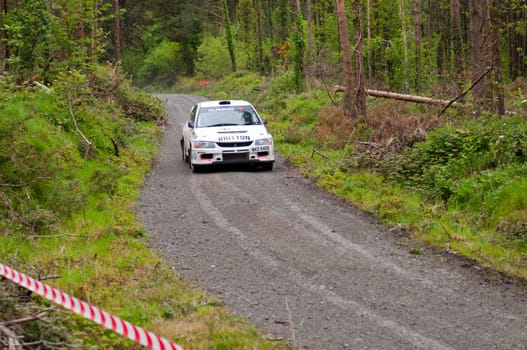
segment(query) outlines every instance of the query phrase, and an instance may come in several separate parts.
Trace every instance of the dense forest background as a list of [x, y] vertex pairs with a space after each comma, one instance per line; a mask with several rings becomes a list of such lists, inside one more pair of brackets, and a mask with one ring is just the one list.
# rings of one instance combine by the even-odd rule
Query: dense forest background
[[478, 82], [471, 90], [478, 108], [504, 114], [504, 85], [526, 75], [527, 13], [525, 2], [518, 0], [405, 0], [389, 1], [367, 0], [225, 0], [151, 1], [147, 3], [133, 0], [96, 1], [92, 0], [66, 1], [55, 0], [19, 1], [2, 0], [1, 4], [2, 20], [0, 59], [0, 73], [7, 72], [15, 75], [18, 83], [34, 80], [51, 85], [55, 73], [65, 68], [75, 69], [97, 62], [121, 62], [124, 70], [139, 86], [172, 86], [185, 77], [192, 76], [208, 80], [218, 79], [233, 71], [252, 71], [267, 75], [292, 74], [292, 86], [297, 92], [302, 90], [306, 77], [333, 83], [347, 83], [348, 88], [354, 91], [350, 98], [359, 113], [364, 113], [364, 89], [371, 88], [416, 94], [428, 94], [450, 98], [458, 96], [473, 83]]

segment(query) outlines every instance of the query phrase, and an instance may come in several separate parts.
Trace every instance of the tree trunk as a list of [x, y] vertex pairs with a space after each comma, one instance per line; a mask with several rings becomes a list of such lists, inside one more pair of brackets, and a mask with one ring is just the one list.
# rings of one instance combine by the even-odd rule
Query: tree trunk
[[527, 17], [527, 9], [522, 0], [508, 0], [505, 5], [509, 9], [506, 13], [506, 22], [504, 26], [506, 28], [507, 36], [507, 49], [509, 60], [508, 69], [511, 80], [513, 80], [520, 76], [524, 76], [527, 72], [527, 62], [525, 58], [527, 51], [527, 34], [524, 28]]
[[350, 118], [356, 118], [356, 113], [353, 101], [354, 89], [354, 80], [351, 56], [346, 14], [344, 0], [336, 0], [336, 5], [339, 31], [341, 46], [343, 53], [343, 60], [345, 76], [346, 89], [344, 99], [344, 108]]
[[256, 18], [257, 50], [258, 51], [257, 56], [257, 65], [260, 73], [265, 73], [264, 61], [263, 48], [263, 42], [262, 19], [262, 10], [260, 0], [255, 0]]
[[97, 62], [98, 48], [98, 41], [99, 21], [98, 16], [99, 18], [99, 5], [98, 1], [94, 1], [94, 13], [96, 17], [94, 21], [93, 27], [92, 40], [92, 57], [95, 64]]
[[[7, 35], [5, 30], [0, 30], [0, 76], [4, 73], [6, 67], [6, 63], [8, 56], [8, 52]], [[1, 5], [0, 12], [1, 13], [0, 20], [0, 28], [4, 28], [4, 19], [8, 12], [7, 0], [3, 0], [0, 4]]]
[[77, 7], [78, 13], [78, 21], [75, 33], [75, 39], [78, 41], [82, 42], [82, 41], [85, 37], [85, 30], [83, 20], [82, 20], [84, 16], [84, 4], [80, 4], [78, 8]]
[[451, 28], [452, 35], [453, 49], [454, 61], [455, 81], [459, 92], [463, 91], [462, 90], [462, 86], [464, 81], [464, 63], [462, 45], [462, 36], [461, 17], [460, 0], [451, 0], [451, 10], [452, 30]]
[[[470, 14], [470, 26], [472, 53], [472, 82], [480, 78], [489, 67], [489, 63], [487, 55], [489, 29], [490, 25], [488, 17], [488, 0], [470, 0], [469, 6]], [[488, 75], [477, 84], [472, 91], [474, 105], [478, 113], [489, 109], [488, 100], [488, 88], [490, 83]]]
[[372, 47], [371, 49], [372, 43], [371, 22], [371, 0], [367, 0], [367, 28], [368, 50], [367, 56], [368, 74], [368, 79], [372, 79], [373, 75], [372, 58]]
[[312, 4], [312, 0], [306, 0], [307, 14], [307, 28], [308, 32], [307, 38], [308, 36], [307, 49], [307, 55], [308, 59], [313, 60], [313, 25]]
[[409, 90], [408, 76], [409, 68], [408, 42], [407, 40], [406, 17], [406, 12], [405, 14], [406, 6], [406, 0], [400, 0], [399, 4], [400, 8], [400, 13], [401, 23], [402, 33], [401, 31], [403, 46], [403, 86], [402, 88], [405, 93]]
[[501, 54], [500, 25], [499, 0], [490, 0], [489, 4], [490, 28], [490, 36], [491, 40], [489, 50], [491, 58], [491, 66], [493, 69], [492, 94], [491, 107], [491, 111], [500, 115], [505, 115], [505, 99], [504, 94], [502, 64]]
[[416, 79], [415, 84], [417, 93], [420, 93], [421, 89], [422, 73], [422, 39], [423, 35], [422, 31], [421, 14], [421, 0], [414, 0], [413, 9], [414, 20], [415, 42], [415, 48], [416, 72]]
[[472, 61], [473, 73], [472, 80], [475, 81], [481, 77], [489, 68], [492, 69], [492, 73], [483, 78], [480, 83], [475, 86], [473, 90], [473, 98], [475, 107], [478, 114], [484, 111], [490, 111], [500, 114], [504, 114], [504, 98], [502, 69], [499, 25], [498, 0], [470, 0], [470, 28], [472, 44]]
[[120, 29], [119, 0], [114, 0], [113, 4], [114, 16], [114, 46], [115, 62], [118, 63], [121, 61], [121, 40]]
[[[409, 102], [419, 103], [433, 105], [441, 106], [445, 106], [451, 103], [451, 101], [447, 100], [440, 99], [421, 96], [395, 93], [388, 91], [384, 91], [368, 89], [365, 89], [365, 93], [369, 96], [383, 98], [392, 99]], [[342, 92], [346, 92], [346, 87], [338, 85], [334, 85], [333, 88], [333, 93]]]
[[366, 116], [367, 111], [366, 108], [365, 76], [363, 57], [363, 50], [362, 23], [362, 6], [360, 0], [355, 0], [353, 3], [353, 8], [354, 18], [353, 22], [354, 28], [355, 50], [355, 78], [357, 83], [356, 100], [357, 112], [362, 116]]
[[232, 34], [232, 30], [231, 28], [229, 12], [226, 0], [222, 0], [222, 4], [225, 30], [228, 49], [230, 57], [231, 63], [231, 70], [232, 72], [236, 72], [237, 70], [235, 54], [234, 49], [234, 44]]

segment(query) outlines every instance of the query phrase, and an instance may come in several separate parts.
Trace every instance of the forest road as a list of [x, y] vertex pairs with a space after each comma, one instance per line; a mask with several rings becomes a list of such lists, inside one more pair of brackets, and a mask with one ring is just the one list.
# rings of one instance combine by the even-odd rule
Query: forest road
[[252, 170], [241, 167], [194, 174], [182, 160], [179, 144], [182, 124], [194, 103], [205, 98], [182, 95], [156, 95], [164, 102], [171, 119], [163, 139], [159, 155], [147, 179], [139, 200], [138, 217], [151, 236], [151, 245], [171, 261], [182, 276], [220, 298], [236, 314], [247, 318], [270, 336], [283, 337], [296, 349], [527, 349], [527, 294], [524, 287], [501, 280], [497, 280], [466, 260], [427, 250], [421, 255], [409, 254], [414, 243], [402, 234], [391, 232], [352, 206], [322, 191], [278, 159], [273, 172]]

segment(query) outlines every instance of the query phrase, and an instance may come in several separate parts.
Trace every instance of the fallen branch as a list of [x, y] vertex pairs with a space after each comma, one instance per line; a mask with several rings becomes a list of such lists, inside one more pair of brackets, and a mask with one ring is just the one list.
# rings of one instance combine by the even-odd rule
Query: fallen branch
[[[17, 334], [1, 324], [0, 325], [0, 334], [3, 334], [6, 339], [7, 343], [8, 344], [4, 344], [5, 345], [7, 350], [21, 350], [23, 349], [22, 345], [19, 340]], [[3, 343], [0, 343], [1, 346], [2, 344]]]
[[372, 142], [360, 141], [362, 142], [356, 142], [356, 144], [361, 145], [368, 146], [373, 148], [378, 149], [381, 147], [379, 144]]
[[25, 323], [33, 321], [38, 320], [48, 323], [49, 323], [49, 321], [42, 318], [47, 314], [47, 310], [36, 315], [18, 319], [7, 321], [0, 323], [0, 326], [3, 326], [12, 325]]
[[37, 234], [39, 235], [31, 235], [27, 237], [32, 238], [47, 238], [66, 237], [78, 237], [83, 238], [81, 237], [86, 237], [86, 235], [72, 234], [61, 234], [47, 235], [43, 235]]
[[78, 125], [77, 121], [74, 115], [73, 110], [71, 93], [72, 92], [68, 91], [68, 102], [70, 115], [74, 123], [75, 127], [77, 131], [81, 136], [84, 141], [87, 145], [86, 153], [84, 154], [88, 155], [90, 152], [92, 148], [92, 143], [84, 134], [80, 129]]
[[6, 209], [7, 209], [9, 217], [21, 223], [26, 226], [31, 227], [31, 224], [22, 216], [18, 214], [18, 213], [13, 207], [10, 202], [9, 198], [4, 192], [0, 191], [0, 205], [3, 204]]
[[329, 157], [321, 153], [314, 148], [312, 148], [311, 160], [313, 158], [315, 154], [317, 154], [326, 159], [329, 159]]
[[437, 115], [438, 117], [442, 115], [450, 106], [462, 98], [469, 92], [488, 74], [492, 71], [492, 67], [490, 67], [466, 90], [459, 95], [448, 103], [442, 109]]
[[[72, 345], [65, 342], [52, 342], [41, 340], [40, 341], [30, 342], [22, 344], [26, 347], [34, 347], [42, 345], [44, 348], [51, 349], [62, 349]], [[43, 348], [41, 347], [37, 347], [37, 349]]]
[[37, 81], [33, 81], [33, 84], [36, 86], [49, 93], [51, 92], [51, 89], [47, 86]]

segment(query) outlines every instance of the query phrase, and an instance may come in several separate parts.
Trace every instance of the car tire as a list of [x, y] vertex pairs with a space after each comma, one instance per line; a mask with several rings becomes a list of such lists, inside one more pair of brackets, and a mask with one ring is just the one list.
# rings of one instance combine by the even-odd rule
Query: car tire
[[180, 146], [182, 155], [182, 159], [183, 161], [187, 161], [187, 159], [184, 149], [184, 140], [182, 137], [180, 141]]
[[272, 171], [273, 169], [274, 163], [272, 162], [268, 163], [265, 163], [261, 164], [261, 169], [265, 171]]
[[194, 166], [193, 168], [192, 161], [192, 150], [191, 145], [188, 150], [187, 159], [189, 165], [189, 169], [193, 170]]

